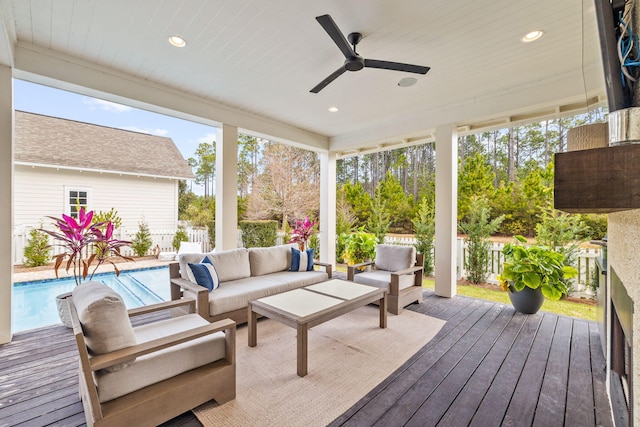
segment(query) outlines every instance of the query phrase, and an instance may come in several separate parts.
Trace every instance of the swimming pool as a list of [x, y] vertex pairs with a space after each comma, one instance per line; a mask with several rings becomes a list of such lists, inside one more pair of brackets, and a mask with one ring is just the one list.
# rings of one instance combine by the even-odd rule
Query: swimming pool
[[[55, 296], [74, 290], [75, 284], [74, 278], [65, 278], [63, 279], [52, 279], [28, 282], [16, 282], [13, 286], [12, 309], [12, 331], [17, 332], [49, 325], [60, 323], [55, 302]], [[169, 273], [167, 266], [123, 271], [117, 277], [114, 272], [97, 274], [92, 278], [109, 286], [121, 295], [128, 309], [141, 306], [170, 300]]]

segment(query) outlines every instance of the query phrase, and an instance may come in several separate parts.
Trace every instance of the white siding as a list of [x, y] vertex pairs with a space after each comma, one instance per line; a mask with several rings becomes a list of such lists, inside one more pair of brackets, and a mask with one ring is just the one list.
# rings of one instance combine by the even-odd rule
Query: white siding
[[56, 169], [15, 165], [14, 202], [14, 224], [16, 228], [37, 227], [41, 221], [50, 222], [46, 216], [59, 216], [64, 213], [65, 201], [64, 187], [76, 186], [89, 190], [89, 209], [97, 211], [108, 211], [113, 207], [122, 219], [122, 229], [137, 229], [138, 223], [143, 216], [151, 229], [174, 229], [177, 225], [177, 181], [164, 178], [155, 178]]

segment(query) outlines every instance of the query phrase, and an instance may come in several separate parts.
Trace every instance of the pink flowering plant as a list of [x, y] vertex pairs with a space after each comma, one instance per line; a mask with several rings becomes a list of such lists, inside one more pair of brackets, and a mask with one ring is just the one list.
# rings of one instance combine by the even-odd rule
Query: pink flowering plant
[[302, 243], [305, 247], [308, 246], [308, 239], [316, 233], [315, 225], [316, 227], [317, 222], [310, 221], [309, 217], [307, 216], [302, 220], [295, 220], [295, 226], [292, 230], [290, 243], [296, 243], [300, 244]]
[[121, 255], [120, 250], [123, 246], [128, 246], [131, 242], [113, 238], [114, 224], [110, 221], [92, 223], [94, 211], [85, 212], [84, 208], [80, 208], [78, 219], [63, 214], [61, 218], [51, 217], [59, 231], [41, 230], [51, 236], [60, 243], [50, 245], [64, 247], [66, 251], [54, 257], [55, 263], [54, 267], [57, 278], [59, 268], [66, 259], [66, 269], [67, 273], [72, 269], [76, 285], [87, 279], [91, 280], [98, 267], [106, 262], [112, 264], [117, 275], [119, 275], [119, 270], [114, 262], [107, 258], [114, 256], [119, 257], [125, 260], [132, 260], [132, 258]]

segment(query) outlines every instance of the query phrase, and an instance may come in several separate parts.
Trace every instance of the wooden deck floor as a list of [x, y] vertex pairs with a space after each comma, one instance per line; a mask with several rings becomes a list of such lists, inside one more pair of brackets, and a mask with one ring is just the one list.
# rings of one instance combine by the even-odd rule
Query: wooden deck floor
[[[411, 306], [413, 310], [448, 321], [437, 336], [400, 368], [331, 425], [338, 426], [397, 426], [467, 426], [531, 425], [540, 426], [613, 426], [605, 387], [604, 360], [595, 323], [542, 313], [530, 316], [516, 314], [511, 307], [463, 297], [440, 298], [426, 291], [424, 304]], [[77, 354], [71, 332], [62, 325], [14, 335], [14, 342], [0, 346], [0, 426], [84, 425], [84, 416], [77, 392]], [[201, 425], [190, 412], [170, 421], [166, 425]]]

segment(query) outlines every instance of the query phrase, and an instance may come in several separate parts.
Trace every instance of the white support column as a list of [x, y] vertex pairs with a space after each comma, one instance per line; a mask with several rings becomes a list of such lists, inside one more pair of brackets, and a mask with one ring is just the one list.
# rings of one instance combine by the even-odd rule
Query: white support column
[[12, 69], [4, 65], [0, 65], [0, 118], [0, 344], [10, 342], [12, 338], [11, 327], [12, 292], [13, 214], [13, 133], [14, 125]]
[[320, 236], [320, 261], [328, 263], [335, 267], [336, 259], [336, 153], [334, 152], [320, 153]]
[[435, 188], [436, 192], [435, 209], [435, 293], [440, 296], [447, 297], [454, 297], [457, 291], [456, 278], [456, 251], [457, 229], [457, 167], [458, 163], [457, 148], [457, 129], [451, 125], [436, 127], [436, 173]]
[[216, 139], [216, 202], [215, 206], [216, 218], [216, 236], [215, 240], [217, 251], [235, 249], [237, 245], [237, 176], [238, 132], [237, 127], [223, 124], [221, 128], [217, 128]]

